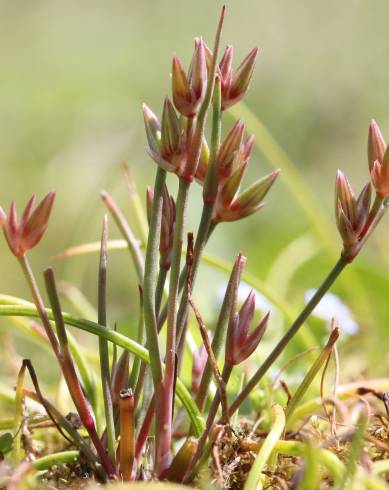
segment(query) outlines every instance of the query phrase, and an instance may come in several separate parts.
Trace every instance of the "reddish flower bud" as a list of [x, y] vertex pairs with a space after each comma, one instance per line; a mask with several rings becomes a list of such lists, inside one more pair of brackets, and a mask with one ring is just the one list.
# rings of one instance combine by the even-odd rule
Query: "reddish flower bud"
[[371, 181], [378, 195], [383, 198], [389, 196], [389, 146], [387, 146], [382, 134], [375, 120], [372, 121], [369, 127], [368, 142], [368, 159]]
[[[163, 191], [163, 200], [161, 222], [161, 229], [159, 249], [160, 253], [160, 266], [165, 269], [169, 270], [171, 263], [171, 257], [173, 245], [174, 230], [176, 217], [176, 210], [174, 198], [169, 194], [166, 184]], [[150, 222], [151, 212], [154, 195], [152, 190], [148, 185], [146, 192], [146, 205], [148, 221]]]
[[35, 209], [35, 195], [33, 195], [26, 206], [19, 223], [18, 223], [15, 203], [12, 200], [8, 216], [0, 207], [0, 224], [3, 228], [4, 235], [13, 254], [18, 257], [24, 256], [25, 252], [34, 247], [42, 238], [47, 228], [50, 215], [55, 196], [55, 192], [50, 192], [40, 203]]
[[219, 149], [217, 158], [218, 172], [221, 178], [225, 178], [231, 175], [232, 169], [232, 165], [237, 153], [241, 148], [244, 130], [244, 123], [240, 120], [235, 123], [235, 124], [229, 132], [225, 138]]
[[221, 201], [216, 204], [216, 207], [220, 206], [222, 208], [228, 208], [233, 200], [234, 200], [238, 192], [239, 192], [240, 186], [247, 168], [247, 164], [246, 162], [238, 168], [225, 182], [221, 188], [218, 194], [218, 200]]
[[369, 127], [368, 140], [368, 158], [369, 168], [371, 172], [373, 167], [375, 160], [382, 164], [386, 148], [386, 144], [382, 134], [375, 120], [373, 119]]
[[335, 205], [337, 226], [343, 242], [344, 248], [344, 254], [349, 253], [350, 249], [357, 245], [364, 230], [369, 215], [371, 200], [371, 187], [370, 183], [365, 185], [357, 199], [355, 197], [349, 182], [342, 172], [338, 169], [336, 180], [336, 187], [335, 192], [336, 200]]
[[204, 136], [200, 155], [198, 166], [197, 166], [195, 178], [201, 185], [204, 184], [208, 167], [209, 156], [210, 154], [209, 148], [206, 140]]
[[227, 206], [223, 206], [223, 203], [220, 199], [215, 207], [213, 219], [214, 222], [222, 222], [239, 220], [254, 213], [263, 207], [263, 199], [272, 186], [281, 171], [277, 169], [253, 184], [237, 197]]
[[257, 347], [266, 329], [269, 317], [268, 312], [251, 334], [248, 333], [252, 322], [255, 310], [255, 294], [252, 290], [246, 299], [239, 312], [235, 317], [231, 319], [228, 329], [226, 347], [226, 355], [225, 360], [226, 364], [231, 366], [239, 364], [248, 358], [254, 351]]
[[174, 105], [180, 113], [187, 117], [192, 117], [196, 115], [204, 97], [207, 80], [207, 75], [205, 49], [202, 38], [195, 39], [195, 48], [189, 72], [187, 76], [178, 57], [174, 54], [172, 65], [172, 89]]
[[179, 152], [180, 148], [182, 131], [180, 125], [179, 120], [172, 104], [169, 98], [166, 98], [164, 102], [162, 117], [161, 132], [161, 154], [162, 158], [168, 161], [172, 159], [173, 156]]
[[225, 110], [241, 100], [247, 91], [251, 80], [255, 65], [256, 58], [259, 50], [255, 47], [246, 57], [235, 71], [232, 70], [231, 65], [232, 65], [233, 49], [231, 46], [227, 46], [225, 53], [219, 66], [219, 68], [221, 75], [222, 99], [222, 110]]
[[174, 198], [170, 195], [165, 184], [163, 195], [163, 202], [161, 222], [161, 235], [159, 248], [161, 256], [160, 261], [161, 268], [169, 269], [171, 265], [171, 258], [173, 246], [173, 241], [176, 216], [176, 208]]
[[345, 214], [350, 221], [354, 223], [356, 211], [356, 200], [350, 184], [348, 180], [344, 174], [339, 170], [338, 170], [336, 178], [336, 184], [335, 195], [336, 203], [339, 199], [339, 201]]
[[158, 119], [154, 113], [150, 110], [146, 104], [143, 104], [143, 111], [144, 119], [146, 134], [150, 151], [156, 154], [159, 154], [161, 142], [161, 132], [160, 123]]

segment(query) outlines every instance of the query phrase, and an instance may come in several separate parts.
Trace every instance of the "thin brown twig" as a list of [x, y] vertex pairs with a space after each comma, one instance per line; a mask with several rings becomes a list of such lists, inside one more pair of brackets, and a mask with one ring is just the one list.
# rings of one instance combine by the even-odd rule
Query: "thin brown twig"
[[291, 391], [290, 390], [286, 382], [282, 379], [280, 379], [280, 384], [282, 388], [286, 394], [287, 398], [287, 404], [288, 404], [292, 397]]
[[188, 232], [187, 262], [187, 280], [188, 288], [187, 286], [188, 295], [187, 299], [193, 311], [197, 321], [205, 348], [212, 368], [215, 379], [217, 383], [220, 396], [220, 400], [222, 411], [222, 415], [223, 423], [228, 423], [228, 409], [226, 389], [226, 384], [221, 375], [213, 349], [209, 338], [207, 329], [200, 313], [194, 302], [191, 293], [191, 281], [193, 261], [193, 234]]

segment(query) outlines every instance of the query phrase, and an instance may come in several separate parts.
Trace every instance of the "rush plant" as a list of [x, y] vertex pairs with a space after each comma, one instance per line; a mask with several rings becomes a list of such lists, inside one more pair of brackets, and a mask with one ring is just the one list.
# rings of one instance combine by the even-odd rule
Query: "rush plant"
[[[0, 315], [37, 317], [41, 322], [31, 327], [42, 340], [50, 343], [80, 420], [76, 428], [41, 391], [32, 364], [25, 361], [17, 385], [16, 421], [20, 422], [21, 399], [29, 397], [43, 405], [54, 425], [75, 449], [35, 463], [35, 469], [58, 462], [81, 458], [100, 480], [134, 480], [157, 479], [190, 484], [208, 460], [215, 440], [231, 432], [231, 418], [252, 393], [344, 269], [353, 262], [386, 211], [389, 193], [389, 150], [376, 123], [370, 125], [368, 143], [369, 180], [357, 197], [341, 170], [336, 176], [335, 195], [336, 222], [343, 244], [338, 261], [300, 313], [256, 371], [251, 372], [239, 393], [230, 388], [231, 373], [239, 370], [256, 349], [272, 320], [267, 312], [260, 320], [255, 318], [255, 294], [252, 290], [240, 306], [239, 290], [246, 259], [241, 253], [236, 256], [214, 330], [209, 333], [195, 302], [196, 281], [206, 244], [217, 228], [248, 217], [264, 207], [264, 199], [280, 174], [277, 169], [241, 190], [253, 147], [254, 137], [245, 135], [244, 121], [238, 121], [221, 137], [225, 112], [244, 97], [249, 87], [258, 52], [255, 47], [234, 69], [232, 45], [220, 56], [221, 36], [225, 12], [223, 8], [212, 51], [200, 37], [195, 40], [193, 56], [187, 71], [176, 54], [172, 62], [172, 95], [164, 100], [160, 119], [144, 104], [143, 112], [147, 141], [147, 152], [156, 166], [154, 188], [147, 187], [145, 207], [149, 225], [144, 251], [120, 209], [108, 193], [101, 193], [104, 203], [123, 236], [133, 259], [137, 276], [132, 279], [139, 285], [140, 312], [136, 339], [126, 337], [107, 322], [106, 288], [109, 245], [107, 215], [103, 218], [97, 291], [98, 303], [98, 323], [73, 317], [62, 310], [53, 268], [47, 268], [43, 274], [49, 309], [28, 260], [29, 251], [37, 245], [46, 232], [55, 195], [51, 192], [37, 205], [33, 195], [18, 220], [15, 202], [11, 203], [8, 214], [0, 208], [0, 223], [11, 252], [15, 256], [30, 289], [33, 304], [6, 296], [1, 296]], [[336, 329], [285, 411], [278, 405], [272, 408], [276, 426], [270, 430], [253, 468], [245, 488], [259, 488], [262, 469], [282, 440], [286, 424], [292, 420], [299, 402], [313, 378], [329, 356], [339, 333]], [[95, 386], [81, 347], [68, 332], [69, 324], [99, 337], [100, 386]], [[192, 385], [188, 388], [180, 379], [184, 358], [189, 316], [193, 312], [204, 342], [193, 355]], [[196, 234], [187, 235], [186, 216], [189, 196], [194, 185], [202, 186], [201, 216]], [[179, 180], [177, 197], [170, 195], [167, 179], [169, 172]], [[31, 376], [35, 390], [29, 390], [22, 385], [26, 368]], [[315, 458], [313, 448], [303, 448], [296, 442], [293, 450]], [[145, 457], [152, 461], [151, 471], [146, 474], [144, 465]], [[216, 384], [216, 395], [209, 400], [211, 384]], [[206, 136], [207, 120], [210, 128], [209, 142]], [[340, 482], [348, 475], [338, 473]], [[325, 449], [317, 457], [326, 458]]]

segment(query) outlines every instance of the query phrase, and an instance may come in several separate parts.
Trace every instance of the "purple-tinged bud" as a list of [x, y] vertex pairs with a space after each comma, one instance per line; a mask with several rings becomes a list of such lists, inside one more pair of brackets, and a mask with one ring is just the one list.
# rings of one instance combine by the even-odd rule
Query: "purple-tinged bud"
[[[336, 180], [335, 200], [336, 223], [343, 242], [343, 250], [342, 255], [352, 260], [358, 250], [358, 244], [362, 236], [365, 232], [365, 226], [369, 219], [371, 200], [371, 187], [370, 183], [365, 185], [357, 199], [355, 198], [350, 184], [342, 172], [338, 170]], [[382, 166], [378, 163], [373, 165], [372, 174], [372, 181], [373, 179], [374, 169]]]
[[173, 155], [179, 151], [181, 139], [181, 133], [182, 133], [178, 117], [172, 104], [169, 98], [166, 98], [164, 104], [163, 109], [161, 129], [161, 155], [163, 159], [169, 161]]
[[[160, 257], [160, 266], [168, 271], [171, 265], [171, 257], [173, 245], [174, 230], [176, 217], [176, 208], [174, 198], [169, 194], [166, 184], [163, 191], [163, 199], [161, 221], [161, 227], [159, 247]], [[149, 223], [151, 218], [151, 212], [154, 196], [153, 190], [149, 187], [147, 187], [146, 194], [146, 202], [147, 216]]]
[[[239, 102], [244, 96], [248, 89], [251, 80], [255, 65], [256, 58], [258, 53], [258, 48], [254, 48], [246, 57], [235, 71], [231, 72], [231, 61], [228, 57], [232, 57], [232, 49], [230, 54], [227, 47], [225, 55], [226, 60], [224, 61], [222, 69], [225, 74], [222, 79], [222, 110], [224, 110]], [[227, 69], [228, 65], [230, 69]]]
[[210, 153], [208, 145], [206, 140], [204, 136], [203, 140], [200, 156], [198, 165], [196, 170], [196, 174], [195, 177], [197, 181], [198, 182], [202, 185], [204, 184], [207, 172]]
[[264, 205], [262, 201], [280, 173], [280, 169], [279, 169], [272, 172], [256, 182], [249, 187], [235, 199], [231, 203], [228, 207], [219, 207], [215, 209], [213, 220], [215, 222], [223, 222], [239, 220], [252, 214], [261, 209]]
[[221, 61], [219, 65], [219, 68], [221, 76], [221, 86], [222, 94], [226, 94], [231, 86], [232, 78], [232, 68], [233, 50], [233, 46], [228, 45], [225, 51]]
[[359, 233], [363, 230], [368, 219], [371, 203], [372, 187], [369, 181], [364, 187], [361, 192], [356, 202], [356, 212], [355, 223], [356, 229]]
[[174, 105], [181, 114], [187, 117], [192, 117], [196, 115], [204, 97], [207, 80], [206, 57], [204, 44], [201, 38], [195, 40], [195, 48], [188, 76], [188, 78], [179, 59], [176, 55], [173, 56], [172, 69], [172, 89]]
[[18, 257], [24, 256], [25, 252], [34, 247], [42, 238], [47, 229], [49, 219], [55, 197], [55, 192], [50, 192], [40, 203], [35, 209], [35, 195], [32, 196], [26, 206], [19, 223], [18, 223], [16, 208], [14, 201], [12, 201], [8, 216], [0, 207], [0, 224], [3, 228], [4, 235], [13, 254]]
[[174, 198], [170, 195], [165, 184], [163, 195], [163, 200], [161, 222], [161, 235], [159, 248], [160, 254], [160, 266], [167, 270], [170, 268], [172, 255], [174, 231], [176, 218], [176, 208]]
[[220, 202], [215, 205], [224, 208], [228, 208], [231, 203], [236, 197], [236, 196], [239, 191], [241, 184], [243, 178], [247, 168], [247, 163], [244, 163], [238, 167], [227, 179], [219, 191], [218, 199]]
[[375, 160], [382, 164], [387, 145], [386, 144], [382, 134], [375, 120], [373, 119], [369, 127], [368, 140], [368, 158], [369, 168], [371, 172], [373, 167]]
[[356, 200], [350, 184], [348, 180], [344, 174], [339, 170], [338, 170], [336, 178], [336, 184], [335, 195], [336, 203], [339, 199], [343, 210], [348, 219], [353, 223], [355, 219], [356, 209]]
[[143, 111], [145, 127], [148, 144], [151, 152], [158, 154], [160, 150], [161, 140], [161, 132], [160, 123], [158, 119], [154, 113], [150, 110], [146, 104], [143, 104]]
[[189, 81], [189, 85], [197, 101], [197, 106], [201, 103], [204, 97], [207, 80], [207, 72], [205, 52], [205, 48], [204, 43], [201, 37], [195, 39], [195, 50], [192, 59], [188, 77]]
[[242, 142], [245, 127], [243, 122], [240, 120], [235, 123], [235, 124], [229, 132], [225, 138], [219, 149], [217, 159], [217, 163], [219, 176], [225, 179], [227, 177], [231, 174], [232, 169], [232, 165], [236, 156], [237, 152], [240, 150]]
[[378, 195], [383, 198], [389, 196], [389, 156], [388, 151], [385, 152], [383, 163], [380, 163], [377, 159], [374, 163], [372, 168], [370, 172], [371, 177], [371, 181]]
[[206, 65], [207, 71], [207, 75], [209, 75], [211, 69], [213, 57], [213, 55], [212, 51], [204, 41], [203, 41], [205, 56]]
[[346, 215], [342, 207], [340, 200], [338, 198], [336, 205], [336, 217], [337, 225], [338, 229], [343, 241], [344, 248], [346, 249], [353, 246], [356, 242], [358, 237], [352, 226], [352, 225], [349, 219]]
[[227, 335], [226, 348], [226, 355], [225, 360], [226, 364], [231, 366], [239, 364], [248, 358], [254, 351], [257, 347], [266, 329], [269, 316], [268, 312], [251, 334], [249, 334], [249, 329], [253, 319], [255, 310], [255, 294], [252, 290], [246, 299], [239, 312], [234, 319], [230, 321]]

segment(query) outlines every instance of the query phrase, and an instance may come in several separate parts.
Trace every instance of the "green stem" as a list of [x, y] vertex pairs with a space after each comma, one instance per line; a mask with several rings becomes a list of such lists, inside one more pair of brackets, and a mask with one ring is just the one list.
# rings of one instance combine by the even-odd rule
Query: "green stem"
[[[113, 410], [109, 357], [108, 342], [106, 339], [99, 337], [99, 346], [100, 368], [104, 407], [106, 425], [108, 453], [111, 462], [115, 462], [115, 428]], [[98, 323], [103, 326], [107, 326], [106, 299], [107, 265], [107, 245], [108, 231], [107, 216], [105, 215], [103, 221], [103, 227], [101, 241], [101, 248], [98, 279]]]
[[47, 316], [43, 301], [41, 295], [40, 295], [38, 286], [26, 255], [24, 255], [20, 257], [19, 256], [18, 260], [30, 289], [34, 302], [40, 317], [47, 336], [55, 354], [59, 361], [61, 357], [59, 345], [56, 337], [50, 322]]
[[347, 262], [341, 257], [337, 262], [332, 270], [322, 284], [316, 291], [310, 300], [288, 330], [277, 344], [273, 350], [248, 382], [244, 388], [237, 397], [230, 407], [229, 412], [231, 416], [234, 413], [251, 392], [277, 359], [294, 336], [318, 304], [328, 290], [346, 266]]
[[[206, 427], [201, 436], [199, 440], [197, 448], [192, 460], [189, 466], [184, 482], [192, 481], [193, 475], [193, 471], [195, 468], [197, 463], [201, 457], [209, 435], [211, 431], [214, 426], [215, 419], [220, 402], [220, 393], [218, 389], [212, 402], [211, 406], [209, 410], [207, 419], [206, 423]], [[226, 386], [230, 378], [232, 372], [233, 366], [225, 364], [222, 373], [222, 378]]]
[[190, 184], [187, 180], [180, 179], [179, 184], [179, 188], [176, 203], [176, 219], [173, 242], [171, 270], [170, 269], [167, 324], [166, 361], [166, 368], [163, 388], [164, 392], [161, 410], [161, 422], [162, 432], [159, 434], [160, 438], [160, 444], [157, 448], [157, 467], [160, 474], [167, 470], [171, 463], [171, 454], [170, 450], [172, 431], [172, 420], [174, 401], [174, 391], [176, 368], [177, 314], [177, 310], [181, 256], [184, 230], [185, 214]]
[[154, 386], [156, 393], [159, 392], [162, 382], [162, 363], [158, 340], [158, 333], [155, 309], [155, 280], [159, 250], [159, 240], [161, 224], [161, 219], [163, 199], [163, 191], [166, 179], [166, 171], [158, 167], [155, 181], [154, 192], [154, 196], [150, 220], [149, 234], [147, 243], [145, 261], [145, 270], [143, 284], [143, 290], [144, 300], [143, 304], [144, 310], [144, 316], [147, 345], [150, 355], [150, 362]]
[[18, 374], [16, 387], [15, 390], [15, 402], [14, 427], [15, 432], [14, 439], [13, 455], [15, 464], [18, 464], [22, 458], [21, 457], [21, 439], [23, 430], [21, 426], [22, 422], [23, 412], [23, 389], [25, 374], [25, 365], [24, 362]]
[[[52, 307], [53, 317], [56, 325], [60, 348], [60, 355], [59, 359], [62, 372], [64, 376], [70, 394], [82, 422], [99, 456], [102, 465], [110, 478], [114, 477], [115, 471], [112, 461], [108, 458], [101, 442], [98, 436], [93, 412], [89, 403], [86, 398], [78, 378], [69, 347], [64, 320], [61, 309], [57, 292], [53, 270], [49, 268], [44, 271], [44, 274], [47, 293]], [[48, 318], [46, 311], [44, 315]]]
[[295, 393], [292, 397], [287, 406], [285, 413], [287, 424], [289, 424], [289, 421], [296, 408], [302, 399], [307, 390], [323, 365], [327, 360], [331, 354], [333, 347], [339, 336], [339, 329], [335, 328], [332, 332], [328, 341], [311, 367], [298, 387]]
[[52, 466], [59, 464], [65, 464], [77, 462], [79, 460], [80, 452], [76, 450], [66, 451], [55, 453], [41, 457], [32, 462], [33, 467], [39, 471], [49, 470]]
[[101, 194], [103, 200], [127, 243], [130, 253], [134, 263], [138, 278], [140, 282], [143, 280], [144, 270], [144, 259], [141, 251], [139, 242], [135, 237], [126, 219], [114, 200], [107, 192], [103, 191]]
[[[163, 200], [163, 192], [166, 180], [166, 171], [158, 167], [155, 180], [154, 191], [154, 195], [150, 219], [149, 232], [146, 249], [145, 264], [145, 269], [143, 283], [143, 300], [144, 316], [146, 336], [146, 342], [150, 355], [150, 363], [155, 395], [158, 405], [162, 404], [163, 390], [163, 383], [162, 362], [158, 339], [158, 332], [155, 302], [156, 294], [156, 287], [155, 283], [156, 279], [160, 237]], [[156, 453], [159, 446], [159, 436], [162, 432], [161, 418], [157, 418], [157, 430]]]
[[[229, 280], [224, 297], [222, 305], [214, 332], [214, 336], [212, 342], [212, 349], [217, 359], [225, 342], [226, 334], [227, 331], [226, 326], [231, 309], [234, 296], [235, 295], [236, 285], [240, 283], [240, 279], [243, 271], [245, 260], [241, 254], [239, 254], [232, 271]], [[212, 367], [208, 358], [202, 377], [198, 392], [196, 396], [196, 402], [200, 410], [202, 411], [208, 394], [212, 375]]]
[[[215, 81], [213, 104], [211, 141], [210, 154], [203, 192], [203, 197], [204, 203], [200, 222], [195, 242], [193, 254], [191, 285], [193, 291], [198, 269], [203, 251], [211, 233], [210, 230], [214, 206], [217, 195], [218, 187], [218, 174], [217, 157], [220, 144], [221, 130], [221, 90], [219, 77]], [[178, 314], [177, 337], [177, 341], [179, 345], [178, 352], [179, 362], [182, 358], [189, 307], [188, 302], [188, 284], [185, 280], [186, 274], [186, 267], [183, 271], [185, 284]], [[183, 281], [180, 276], [180, 288]]]
[[159, 313], [161, 304], [163, 296], [165, 284], [168, 272], [168, 269], [164, 268], [165, 267], [160, 267], [157, 283], [156, 290], [156, 314], [158, 317]]

